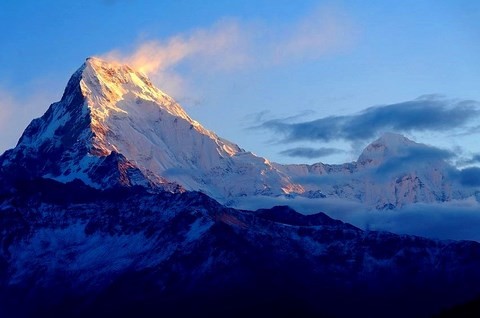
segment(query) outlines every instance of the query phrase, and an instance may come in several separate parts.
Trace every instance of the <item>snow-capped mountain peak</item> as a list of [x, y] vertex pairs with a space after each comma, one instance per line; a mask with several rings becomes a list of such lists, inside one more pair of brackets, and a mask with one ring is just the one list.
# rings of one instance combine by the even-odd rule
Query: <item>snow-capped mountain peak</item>
[[416, 147], [418, 144], [411, 140], [400, 134], [388, 132], [383, 134], [380, 138], [369, 144], [363, 151], [357, 160], [360, 164], [372, 166], [377, 166], [385, 161], [386, 159], [401, 156], [405, 153], [406, 150], [412, 147]]
[[110, 167], [108, 171], [117, 171], [120, 166], [135, 173], [130, 176], [124, 170], [121, 184], [131, 185], [138, 184], [145, 185], [164, 186], [167, 179], [181, 185], [189, 190], [201, 190], [217, 199], [252, 194], [282, 194], [288, 192], [302, 192], [302, 187], [294, 184], [268, 161], [243, 150], [235, 144], [221, 138], [189, 117], [182, 107], [169, 96], [155, 87], [144, 74], [124, 65], [95, 58], [89, 58], [71, 77], [61, 101], [51, 105], [44, 116], [33, 121], [27, 128], [15, 149], [6, 153], [1, 164], [5, 166], [12, 162], [20, 162], [27, 156], [33, 164], [26, 169], [40, 176], [51, 178], [64, 182], [79, 179], [94, 187], [112, 187], [111, 179], [99, 174], [108, 157], [113, 156], [114, 160], [108, 160]]
[[140, 72], [135, 71], [128, 66], [114, 62], [107, 62], [95, 57], [89, 57], [81, 69], [82, 75], [80, 85], [84, 96], [88, 98], [92, 109], [96, 110], [99, 117], [103, 119], [111, 112], [127, 112], [128, 110], [115, 107], [119, 101], [133, 97], [142, 100], [156, 102], [163, 109], [171, 114], [193, 122], [180, 105], [179, 105], [169, 96], [154, 86], [146, 76]]
[[[91, 116], [91, 125], [96, 137], [94, 141], [95, 148], [100, 150], [104, 156], [112, 151], [118, 151], [128, 156], [134, 141], [131, 139], [139, 129], [154, 129], [166, 117], [174, 117], [181, 120], [192, 129], [212, 140], [219, 145], [221, 156], [231, 156], [242, 150], [238, 146], [221, 139], [212, 132], [206, 129], [189, 117], [182, 107], [172, 98], [154, 86], [146, 76], [140, 72], [135, 71], [126, 65], [107, 62], [97, 58], [88, 58], [83, 69], [80, 84], [81, 90], [87, 101]], [[121, 140], [112, 140], [117, 134], [129, 135], [125, 141], [131, 145], [120, 148]], [[146, 135], [145, 131], [139, 133]]]

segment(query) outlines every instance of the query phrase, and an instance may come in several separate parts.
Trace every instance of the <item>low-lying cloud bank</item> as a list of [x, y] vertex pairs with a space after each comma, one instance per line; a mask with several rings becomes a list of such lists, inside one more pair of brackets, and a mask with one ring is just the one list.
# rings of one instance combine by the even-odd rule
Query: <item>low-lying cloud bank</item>
[[473, 187], [479, 187], [480, 185], [480, 168], [476, 167], [469, 167], [471, 168], [466, 168], [459, 171], [459, 178], [462, 185]]
[[474, 198], [441, 203], [426, 204], [422, 203], [413, 204], [396, 210], [378, 210], [370, 209], [359, 203], [346, 200], [332, 198], [312, 199], [301, 197], [290, 198], [282, 197], [275, 198], [269, 197], [251, 197], [240, 199], [234, 206], [245, 209], [253, 209], [266, 208], [278, 205], [287, 205], [304, 214], [323, 212], [332, 217], [354, 225], [365, 230], [380, 231], [388, 231], [393, 233], [414, 235], [437, 239], [470, 240], [480, 241], [480, 203]]

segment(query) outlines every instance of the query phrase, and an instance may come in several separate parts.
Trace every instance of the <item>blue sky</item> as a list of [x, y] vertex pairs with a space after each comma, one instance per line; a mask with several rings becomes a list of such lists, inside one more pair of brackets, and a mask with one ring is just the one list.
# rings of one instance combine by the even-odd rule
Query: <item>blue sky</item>
[[[252, 1], [177, 1], [90, 0], [74, 2], [56, 1], [23, 1], [3, 0], [0, 4], [0, 152], [14, 146], [21, 133], [30, 120], [43, 114], [49, 104], [59, 99], [69, 77], [83, 62], [86, 57], [94, 55], [117, 59], [142, 67], [144, 61], [157, 62], [144, 69], [158, 86], [178, 100], [191, 116], [220, 135], [257, 154], [279, 162], [343, 162], [355, 159], [364, 145], [385, 131], [398, 131], [417, 141], [454, 151], [458, 162], [471, 163], [480, 154], [478, 106], [480, 99], [480, 1], [307, 1], [260, 0]], [[369, 131], [364, 138], [349, 138], [350, 123], [363, 132], [362, 123]], [[323, 136], [325, 123], [337, 123], [335, 136]], [[284, 124], [282, 132], [272, 128], [271, 122]], [[402, 111], [406, 105], [414, 105], [411, 111]], [[419, 115], [433, 121], [419, 120]], [[312, 128], [316, 135], [308, 135]], [[298, 135], [284, 135], [294, 131]]]

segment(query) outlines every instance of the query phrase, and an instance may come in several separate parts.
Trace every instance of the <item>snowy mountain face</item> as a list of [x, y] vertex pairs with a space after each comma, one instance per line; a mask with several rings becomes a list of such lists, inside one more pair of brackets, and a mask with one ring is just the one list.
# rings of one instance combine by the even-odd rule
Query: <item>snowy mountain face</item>
[[[153, 86], [143, 74], [136, 72], [127, 66], [110, 63], [94, 58], [90, 58], [70, 79], [61, 101], [51, 105], [46, 114], [29, 125], [15, 149], [4, 156], [3, 166], [26, 159], [44, 158], [43, 163], [27, 168], [41, 176], [65, 182], [79, 179], [94, 187], [107, 187], [117, 184], [171, 187], [174, 182], [189, 190], [201, 190], [215, 197], [222, 197], [259, 194], [283, 193], [285, 189], [295, 188], [288, 179], [267, 161], [241, 149], [237, 145], [220, 138], [190, 118], [174, 100]], [[114, 180], [97, 180], [96, 169], [103, 169], [107, 160], [114, 162], [114, 167], [106, 167], [117, 171], [120, 176]]]
[[443, 160], [410, 160], [428, 154], [428, 146], [413, 142], [400, 135], [386, 134], [366, 148], [356, 162], [340, 165], [328, 165], [320, 163], [312, 165], [279, 165], [245, 151], [235, 144], [221, 138], [195, 121], [170, 97], [153, 86], [145, 76], [125, 65], [106, 62], [96, 58], [89, 58], [71, 78], [60, 101], [51, 105], [47, 112], [28, 126], [15, 149], [7, 151], [0, 159], [0, 168], [7, 172], [49, 178], [63, 182], [79, 179], [88, 185], [98, 188], [138, 185], [158, 190], [177, 191], [194, 190], [203, 192], [223, 203], [235, 206], [236, 198], [262, 196], [273, 197], [298, 195], [309, 198], [331, 197], [360, 202], [379, 209], [394, 208], [417, 202], [441, 202], [465, 198], [474, 194], [471, 190], [467, 191], [450, 180], [449, 172], [452, 168]]

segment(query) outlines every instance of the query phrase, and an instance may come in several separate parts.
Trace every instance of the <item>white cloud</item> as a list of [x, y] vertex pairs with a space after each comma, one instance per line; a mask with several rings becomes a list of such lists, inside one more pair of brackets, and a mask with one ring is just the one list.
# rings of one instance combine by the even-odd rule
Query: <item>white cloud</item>
[[190, 68], [198, 69], [209, 72], [214, 71], [234, 70], [246, 64], [248, 59], [246, 45], [248, 45], [246, 40], [247, 36], [238, 22], [231, 20], [224, 20], [208, 28], [195, 30], [187, 34], [177, 35], [165, 40], [150, 40], [139, 44], [133, 51], [128, 53], [115, 50], [100, 56], [105, 59], [127, 64], [145, 73], [162, 88], [166, 87], [171, 95], [178, 95], [185, 87], [185, 80], [173, 68], [181, 63], [188, 62]]
[[34, 85], [38, 89], [28, 89], [26, 93], [21, 95], [15, 94], [4, 88], [0, 87], [0, 155], [4, 151], [15, 146], [22, 133], [32, 119], [41, 116], [52, 102], [56, 100], [61, 92], [57, 92], [57, 94], [53, 94], [46, 88], [47, 84], [41, 84], [41, 81], [36, 81]]
[[0, 89], [0, 129], [2, 132], [2, 136], [4, 132], [5, 133], [4, 129], [7, 125], [11, 116], [12, 106], [14, 104], [12, 96], [11, 97], [9, 93], [4, 90]]
[[20, 128], [15, 127], [16, 118], [15, 118], [14, 114], [17, 107], [17, 103], [11, 94], [7, 90], [0, 88], [0, 149], [0, 155], [5, 150], [14, 146], [15, 146], [15, 136], [19, 137], [20, 132]]
[[287, 31], [283, 34], [282, 38], [274, 47], [275, 49], [274, 54], [276, 62], [284, 62], [292, 60], [303, 60], [307, 59], [314, 60], [322, 57], [327, 54], [340, 51], [347, 48], [356, 41], [358, 35], [358, 31], [348, 17], [339, 10], [332, 7], [321, 7], [306, 16], [295, 24]]
[[[150, 40], [141, 42], [131, 51], [125, 51], [116, 49], [100, 56], [105, 59], [127, 64], [147, 74], [162, 89], [177, 98], [192, 87], [186, 77], [191, 77], [192, 73], [209, 75], [221, 72], [228, 72], [261, 67], [269, 67], [287, 63], [321, 58], [327, 54], [331, 54], [343, 49], [355, 42], [356, 32], [352, 22], [340, 10], [329, 7], [321, 7], [310, 14], [300, 19], [281, 26], [263, 24], [230, 19], [224, 19], [207, 28], [200, 28], [162, 40]], [[185, 66], [183, 73], [179, 70], [180, 66]]]

